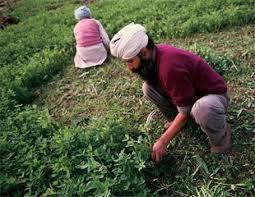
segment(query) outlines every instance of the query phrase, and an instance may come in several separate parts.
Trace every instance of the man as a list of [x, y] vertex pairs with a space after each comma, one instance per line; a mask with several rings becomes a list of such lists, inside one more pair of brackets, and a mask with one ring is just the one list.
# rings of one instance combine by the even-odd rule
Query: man
[[[155, 104], [167, 119], [169, 123], [169, 127], [154, 144], [152, 150], [152, 157], [156, 162], [160, 161], [165, 154], [167, 145], [183, 127], [187, 121], [189, 117], [193, 117], [207, 135], [211, 146], [211, 152], [218, 153], [224, 153], [231, 147], [231, 138], [230, 129], [226, 121], [226, 113], [228, 105], [227, 87], [222, 77], [209, 66], [208, 63], [193, 53], [164, 44], [155, 45], [151, 39], [146, 35], [146, 31], [144, 27], [138, 24], [131, 23], [115, 34], [110, 43], [110, 50], [113, 56], [120, 58], [128, 65], [129, 70], [137, 74], [144, 80], [143, 89], [144, 95]], [[173, 119], [172, 115], [172, 111], [177, 109], [177, 114]]]

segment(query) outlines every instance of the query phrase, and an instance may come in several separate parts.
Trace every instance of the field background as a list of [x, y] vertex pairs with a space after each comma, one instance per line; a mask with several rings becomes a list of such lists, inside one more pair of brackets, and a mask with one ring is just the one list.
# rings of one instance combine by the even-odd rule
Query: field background
[[206, 59], [227, 81], [231, 100], [228, 121], [231, 125], [233, 136], [233, 151], [227, 155], [210, 154], [206, 137], [192, 120], [175, 139], [169, 144], [167, 156], [157, 165], [150, 160], [150, 149], [153, 143], [160, 135], [163, 128], [164, 119], [160, 116], [152, 123], [150, 133], [145, 128], [146, 116], [156, 107], [144, 99], [141, 90], [142, 82], [130, 73], [125, 65], [112, 57], [102, 66], [86, 70], [74, 69], [73, 58], [75, 51], [75, 44], [72, 30], [75, 24], [73, 13], [74, 9], [81, 5], [80, 1], [66, 0], [20, 0], [5, 13], [18, 19], [19, 24], [7, 26], [0, 33], [0, 196], [154, 196], [254, 196], [255, 192], [255, 31], [255, 0], [184, 0], [180, 1], [166, 0], [96, 0], [89, 4], [94, 17], [101, 22], [111, 38], [122, 27], [131, 22], [141, 23], [146, 27], [156, 43], [167, 43], [193, 51]]

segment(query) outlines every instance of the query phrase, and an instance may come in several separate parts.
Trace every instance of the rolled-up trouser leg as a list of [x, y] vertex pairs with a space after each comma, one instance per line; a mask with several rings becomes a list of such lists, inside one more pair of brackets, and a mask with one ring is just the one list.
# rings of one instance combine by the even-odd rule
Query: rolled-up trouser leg
[[165, 117], [168, 121], [169, 120], [174, 117], [177, 113], [177, 109], [176, 108], [172, 103], [169, 96], [166, 95], [163, 90], [159, 89], [161, 88], [154, 87], [144, 82], [143, 85], [142, 89], [145, 97], [147, 99], [154, 103], [159, 109]]
[[224, 142], [224, 138], [227, 125], [226, 118], [226, 113], [228, 105], [228, 100], [225, 96], [212, 94], [203, 97], [197, 100], [194, 104], [191, 110], [191, 114], [194, 118], [196, 122], [200, 125], [201, 129], [206, 133], [209, 138], [209, 143], [210, 141], [211, 146], [220, 145]]

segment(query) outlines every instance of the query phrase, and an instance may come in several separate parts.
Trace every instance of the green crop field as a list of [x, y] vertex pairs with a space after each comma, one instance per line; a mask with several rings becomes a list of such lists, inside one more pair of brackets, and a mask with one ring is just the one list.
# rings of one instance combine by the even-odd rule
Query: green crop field
[[154, 141], [159, 137], [163, 128], [164, 120], [161, 116], [154, 120], [149, 131], [145, 127], [146, 116], [156, 107], [143, 98], [141, 87], [143, 82], [130, 73], [125, 65], [112, 57], [102, 66], [85, 70], [74, 68], [73, 59], [75, 51], [75, 42], [73, 34], [74, 21], [73, 10], [79, 6], [81, 1], [65, 0], [21, 0], [7, 11], [8, 15], [18, 18], [18, 24], [8, 26], [0, 31], [0, 196], [202, 196], [255, 196], [255, 11], [255, 0], [102, 0], [95, 0], [88, 4], [94, 17], [101, 22], [111, 38], [122, 27], [132, 22], [143, 24], [156, 43], [166, 43], [190, 50], [204, 58], [221, 74], [227, 82], [231, 100], [228, 119], [232, 129], [233, 149], [228, 155], [210, 153], [206, 137], [193, 121], [189, 122], [179, 135], [169, 144], [166, 157], [158, 165], [150, 159], [150, 151]]

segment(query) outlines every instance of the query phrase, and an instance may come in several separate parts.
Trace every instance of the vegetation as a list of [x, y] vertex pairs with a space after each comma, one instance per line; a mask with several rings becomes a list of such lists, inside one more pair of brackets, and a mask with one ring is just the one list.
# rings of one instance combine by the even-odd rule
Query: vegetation
[[193, 51], [203, 57], [222, 75], [228, 83], [231, 100], [228, 120], [232, 126], [233, 138], [233, 151], [228, 155], [218, 155], [209, 153], [206, 138], [191, 120], [187, 126], [169, 145], [167, 155], [162, 162], [156, 164], [150, 160], [150, 147], [161, 133], [164, 120], [161, 116], [154, 121], [150, 132], [146, 132], [144, 125], [147, 114], [155, 107], [142, 98], [141, 81], [127, 71], [120, 61], [112, 58], [103, 66], [86, 70], [76, 70], [72, 62], [75, 49], [72, 30], [75, 23], [73, 15], [74, 8], [78, 6], [80, 1], [64, 0], [23, 0], [11, 10], [9, 14], [18, 18], [20, 22], [16, 25], [11, 25], [0, 31], [0, 188], [0, 195], [19, 196], [75, 195], [82, 196], [134, 196], [160, 195], [181, 196], [252, 196], [255, 192], [255, 156], [254, 152], [255, 112], [254, 96], [255, 36], [254, 28], [255, 20], [255, 1], [229, 0], [222, 1], [212, 0], [173, 1], [149, 0], [99, 0], [90, 4], [94, 17], [100, 20], [111, 36], [122, 27], [132, 21], [144, 24], [153, 38], [158, 42], [170, 43]]

